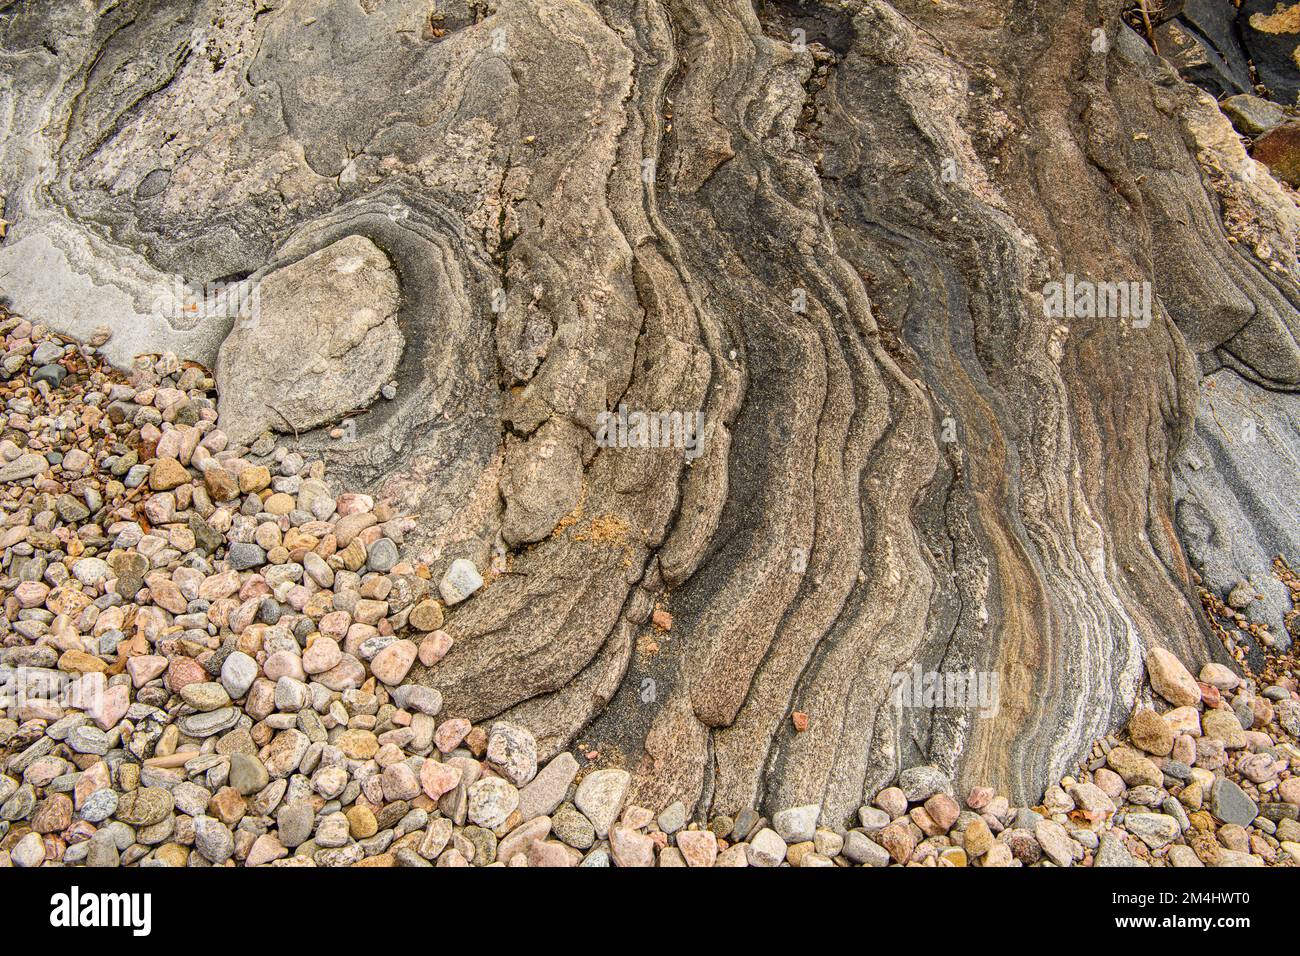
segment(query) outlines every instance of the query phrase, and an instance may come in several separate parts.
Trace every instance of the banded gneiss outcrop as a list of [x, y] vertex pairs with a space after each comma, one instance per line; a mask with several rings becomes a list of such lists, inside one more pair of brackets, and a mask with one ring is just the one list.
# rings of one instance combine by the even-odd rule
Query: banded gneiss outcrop
[[[270, 414], [279, 439], [418, 519], [412, 545], [439, 577], [454, 558], [471, 558], [490, 585], [446, 620], [456, 647], [422, 677], [455, 712], [477, 723], [495, 717], [530, 728], [542, 760], [582, 743], [620, 756], [638, 803], [659, 808], [679, 799], [699, 813], [820, 804], [827, 819], [848, 817], [903, 767], [934, 763], [957, 779], [1032, 801], [1130, 713], [1149, 646], [1167, 646], [1192, 668], [1230, 657], [1201, 614], [1198, 582], [1222, 598], [1243, 578], [1262, 596], [1249, 609], [1285, 648], [1287, 591], [1270, 570], [1275, 555], [1297, 555], [1295, 389], [1300, 387], [1294, 201], [1247, 153], [1211, 96], [1184, 82], [1108, 4], [1098, 21], [1094, 4], [693, 2], [443, 3], [437, 20], [423, 1], [155, 2], [113, 4], [98, 18], [71, 2], [3, 5], [0, 42], [6, 73], [4, 289], [15, 312], [84, 337], [108, 323], [113, 360], [169, 349], [216, 367], [218, 382], [251, 364], [376, 362], [396, 389], [384, 400], [362, 383], [351, 430]], [[151, 305], [175, 273], [192, 280], [260, 279], [264, 329], [281, 329], [279, 349], [242, 349], [230, 323], [167, 321]], [[307, 319], [293, 309], [314, 287], [297, 265], [359, 235], [386, 257], [345, 315]], [[920, 662], [923, 670], [996, 673], [999, 715], [890, 706], [891, 681]], [[609, 448], [597, 444], [598, 416], [619, 407], [704, 414], [703, 453], [690, 462], [680, 447]], [[1151, 283], [1151, 315], [1046, 315], [1047, 287], [1066, 282]], [[339, 331], [348, 346], [322, 355], [306, 340]], [[400, 296], [394, 315], [382, 303], [394, 277]], [[671, 612], [671, 630], [650, 626], [655, 609]]]

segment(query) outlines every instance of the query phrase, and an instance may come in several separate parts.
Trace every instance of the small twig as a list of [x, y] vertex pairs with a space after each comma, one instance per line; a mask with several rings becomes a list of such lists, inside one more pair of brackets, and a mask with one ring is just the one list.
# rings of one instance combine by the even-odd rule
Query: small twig
[[299, 441], [299, 432], [297, 427], [292, 421], [288, 419], [286, 415], [273, 405], [270, 403], [266, 403], [266, 406], [276, 413], [294, 432], [295, 441]]
[[198, 751], [181, 751], [166, 756], [146, 758], [143, 762], [144, 766], [162, 769], [168, 769], [182, 767], [187, 763], [192, 760], [206, 755]]
[[1138, 0], [1138, 5], [1146, 31], [1149, 44], [1151, 45], [1153, 52], [1159, 55], [1157, 43], [1154, 33], [1147, 6], [1147, 0]]
[[1219, 427], [1228, 443], [1229, 445], [1234, 443], [1231, 435], [1218, 418], [1212, 402], [1207, 400], [1206, 404], [1212, 416]]

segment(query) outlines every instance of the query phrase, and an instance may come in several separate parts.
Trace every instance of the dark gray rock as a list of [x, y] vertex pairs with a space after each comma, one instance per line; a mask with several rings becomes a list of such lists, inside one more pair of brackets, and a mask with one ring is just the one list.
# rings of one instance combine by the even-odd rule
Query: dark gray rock
[[1257, 136], [1280, 124], [1285, 118], [1283, 111], [1275, 104], [1256, 96], [1248, 94], [1239, 94], [1226, 99], [1219, 105], [1232, 122], [1235, 128], [1244, 135]]
[[1285, 4], [1280, 4], [1273, 0], [1243, 0], [1236, 13], [1235, 24], [1244, 50], [1254, 65], [1260, 81], [1274, 100], [1285, 105], [1296, 106], [1300, 90], [1300, 66], [1295, 58], [1300, 39], [1293, 22], [1294, 12]]
[[236, 570], [244, 570], [260, 566], [266, 562], [266, 553], [260, 546], [247, 542], [236, 542], [229, 546], [227, 557], [231, 567]]
[[1239, 785], [1223, 776], [1215, 780], [1210, 792], [1209, 809], [1214, 816], [1223, 823], [1231, 823], [1243, 826], [1249, 826], [1258, 814], [1258, 808], [1255, 802], [1243, 792]]
[[1281, 648], [1288, 647], [1291, 639], [1283, 621], [1291, 606], [1289, 592], [1271, 571], [1274, 556], [1300, 554], [1300, 527], [1287, 516], [1300, 513], [1300, 488], [1294, 480], [1294, 463], [1300, 455], [1300, 405], [1293, 397], [1264, 388], [1231, 371], [1221, 370], [1207, 377], [1201, 389], [1207, 400], [1201, 405], [1190, 440], [1175, 464], [1173, 489], [1178, 529], [1184, 541], [1188, 558], [1210, 591], [1225, 597], [1243, 577], [1265, 598], [1251, 606], [1247, 616], [1268, 623]]
[[1094, 867], [1136, 867], [1147, 866], [1144, 862], [1136, 860], [1128, 851], [1121, 838], [1111, 831], [1100, 835], [1099, 846], [1094, 859]]

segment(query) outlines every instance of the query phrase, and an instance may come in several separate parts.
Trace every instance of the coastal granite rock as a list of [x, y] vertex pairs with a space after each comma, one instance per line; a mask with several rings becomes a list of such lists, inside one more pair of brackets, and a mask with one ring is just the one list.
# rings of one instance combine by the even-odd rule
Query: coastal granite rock
[[[1131, 711], [1149, 646], [1167, 646], [1193, 670], [1226, 654], [1200, 617], [1197, 574], [1214, 590], [1246, 578], [1267, 597], [1251, 608], [1285, 646], [1279, 591], [1262, 578], [1274, 554], [1300, 552], [1296, 521], [1255, 521], [1261, 510], [1294, 505], [1294, 426], [1300, 363], [1295, 204], [1247, 154], [1211, 96], [1185, 83], [1105, 4], [1074, 0], [1040, 4], [747, 0], [504, 0], [494, 3], [341, 0], [128, 0], [112, 4], [0, 2], [0, 97], [6, 118], [0, 175], [9, 235], [0, 247], [0, 280], [15, 312], [83, 336], [108, 323], [113, 361], [167, 349], [211, 364], [222, 348], [224, 413], [329, 463], [330, 473], [418, 518], [408, 542], [439, 581], [456, 558], [484, 569], [487, 587], [446, 613], [451, 652], [410, 674], [440, 691], [448, 713], [530, 728], [540, 763], [579, 743], [613, 755], [632, 773], [628, 803], [659, 808], [680, 799], [693, 814], [820, 805], [824, 821], [845, 819], [903, 767], [929, 763], [960, 784], [988, 784], [1030, 801]], [[189, 282], [261, 281], [274, 323], [259, 332], [159, 315], [149, 305], [177, 275]], [[894, 706], [893, 674], [973, 670], [996, 677], [997, 711]], [[599, 415], [619, 408], [704, 415], [698, 450], [598, 444]], [[1071, 282], [1151, 284], [1126, 313], [1044, 309], [1049, 286]], [[345, 378], [307, 402], [308, 365], [280, 384], [241, 382], [233, 357], [266, 336], [256, 362], [269, 373], [308, 353]], [[317, 263], [356, 248], [371, 279], [338, 303]], [[1223, 406], [1257, 416], [1259, 440], [1249, 443], [1216, 429]], [[318, 426], [356, 401], [372, 404], [340, 438]], [[312, 310], [275, 302], [275, 289], [320, 291]], [[395, 398], [373, 401], [390, 376]]]
[[397, 369], [404, 343], [395, 318], [399, 300], [397, 279], [384, 253], [365, 237], [350, 236], [265, 276], [258, 285], [258, 301], [252, 315], [238, 320], [221, 345], [215, 372], [220, 393], [219, 415], [222, 426], [232, 440], [249, 443], [265, 430], [307, 431], [370, 404]]

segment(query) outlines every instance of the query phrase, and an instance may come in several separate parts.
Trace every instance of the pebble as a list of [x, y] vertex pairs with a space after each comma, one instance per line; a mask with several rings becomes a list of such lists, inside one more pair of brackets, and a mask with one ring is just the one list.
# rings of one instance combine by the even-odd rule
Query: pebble
[[[561, 844], [550, 841], [536, 841], [529, 848], [527, 858], [529, 867], [574, 867], [576, 858], [575, 852]], [[608, 857], [603, 855], [581, 861], [581, 866], [608, 866]]]
[[398, 640], [387, 646], [377, 654], [371, 662], [371, 671], [377, 678], [390, 686], [400, 684], [410, 670], [415, 661], [418, 650], [415, 644], [408, 640]]
[[761, 828], [749, 844], [746, 853], [746, 857], [750, 866], [765, 867], [776, 867], [785, 860], [787, 849], [785, 842], [778, 833], [769, 828]]
[[[659, 830], [671, 836], [684, 828], [687, 822], [687, 816], [684, 804], [680, 801], [675, 801], [657, 815], [656, 822]], [[524, 801], [521, 796], [521, 806]]]
[[556, 811], [552, 819], [552, 829], [557, 838], [569, 846], [579, 850], [588, 850], [596, 843], [596, 831], [590, 820], [570, 804], [565, 804]]
[[98, 830], [88, 842], [86, 866], [96, 868], [115, 868], [119, 866], [121, 861], [119, 849], [113, 839], [111, 831], [106, 830]]
[[223, 863], [234, 854], [234, 837], [229, 827], [220, 820], [207, 816], [200, 816], [194, 819], [194, 846], [204, 858], [213, 863]]
[[421, 766], [420, 777], [420, 783], [423, 790], [431, 799], [438, 799], [454, 790], [464, 774], [460, 768], [431, 759], [426, 759]]
[[875, 807], [887, 814], [890, 820], [898, 818], [906, 812], [909, 798], [899, 787], [887, 787], [878, 793], [874, 801]]
[[345, 814], [348, 820], [350, 836], [356, 840], [366, 840], [378, 834], [378, 822], [373, 811], [367, 805], [358, 803], [349, 808]]
[[[1249, 94], [1242, 93], [1225, 98], [1220, 104], [1222, 111], [1231, 121], [1238, 131], [1244, 135], [1254, 137], [1262, 134], [1279, 125], [1286, 119], [1286, 115], [1278, 105], [1262, 98]], [[1243, 581], [1233, 588], [1234, 592], [1245, 585]], [[1237, 607], [1229, 597], [1230, 606]]]
[[1239, 749], [1246, 745], [1245, 732], [1240, 719], [1232, 711], [1214, 709], [1204, 714], [1201, 721], [1203, 736], [1211, 740], [1221, 741], [1226, 748]]
[[1112, 748], [1107, 757], [1108, 766], [1129, 786], [1149, 785], [1158, 787], [1163, 781], [1163, 775], [1155, 764], [1132, 748], [1121, 746]]
[[1137, 867], [1138, 863], [1130, 853], [1121, 838], [1114, 833], [1106, 833], [1101, 835], [1098, 850], [1094, 858], [1094, 867]]
[[1205, 866], [1192, 848], [1185, 845], [1175, 845], [1168, 848], [1167, 859], [1172, 866], [1180, 868], [1197, 868]]
[[1159, 849], [1176, 839], [1182, 832], [1177, 819], [1162, 813], [1127, 813], [1124, 819], [1124, 825], [1126, 830], [1136, 836], [1153, 849]]
[[160, 822], [171, 814], [175, 804], [169, 790], [158, 787], [144, 787], [125, 793], [120, 797], [116, 814], [117, 819], [131, 826], [146, 827]]
[[[403, 762], [390, 765], [383, 770], [382, 777], [382, 785], [385, 798], [387, 802], [411, 800], [421, 793], [421, 785], [418, 777], [407, 763]], [[514, 801], [517, 807], [517, 792]]]
[[1217, 777], [1210, 791], [1210, 812], [1223, 823], [1246, 826], [1253, 822], [1258, 813], [1258, 806], [1242, 789], [1236, 782], [1224, 777]]
[[173, 458], [162, 458], [157, 461], [149, 471], [149, 487], [154, 491], [167, 491], [188, 483], [191, 479], [190, 473], [180, 462]]
[[987, 853], [993, 845], [993, 835], [986, 821], [980, 817], [967, 823], [964, 833], [964, 847], [970, 859], [976, 859]]
[[924, 808], [930, 818], [941, 831], [945, 833], [951, 829], [956, 822], [960, 814], [960, 808], [953, 797], [945, 793], [936, 793], [925, 801]]
[[240, 712], [232, 706], [207, 712], [202, 712], [182, 717], [178, 720], [177, 725], [183, 734], [200, 739], [214, 736], [232, 728], [239, 719]]
[[619, 824], [613, 826], [609, 833], [610, 853], [616, 865], [620, 867], [651, 867], [655, 865], [655, 842], [650, 837], [631, 828]]
[[532, 734], [523, 728], [505, 721], [499, 721], [493, 724], [489, 732], [486, 759], [518, 787], [522, 787], [537, 775], [537, 758], [536, 745]]
[[231, 697], [220, 683], [212, 682], [199, 682], [186, 685], [181, 691], [181, 698], [188, 705], [200, 711], [207, 712], [218, 710], [229, 706], [231, 702]]
[[845, 836], [843, 855], [852, 862], [862, 865], [877, 867], [883, 867], [888, 865], [891, 859], [889, 852], [864, 834], [855, 830], [850, 830]]
[[288, 856], [289, 851], [274, 834], [266, 833], [256, 838], [248, 852], [245, 862], [245, 866], [253, 867], [265, 865]]
[[71, 800], [66, 794], [54, 793], [39, 803], [36, 811], [32, 818], [32, 829], [42, 834], [60, 833], [70, 826], [73, 816], [73, 805]]
[[431, 632], [439, 630], [443, 626], [444, 618], [442, 608], [435, 600], [422, 600], [412, 608], [408, 618], [411, 627], [424, 632]]
[[736, 814], [730, 830], [718, 832], [719, 836], [728, 838], [735, 842], [743, 842], [757, 829], [760, 824], [767, 822], [752, 808], [745, 808]]
[[1194, 706], [1201, 701], [1201, 693], [1196, 681], [1178, 658], [1164, 648], [1154, 647], [1148, 651], [1145, 659], [1150, 683], [1153, 690], [1175, 707]]
[[317, 636], [303, 653], [302, 658], [302, 665], [304, 672], [309, 676], [326, 672], [337, 666], [342, 660], [343, 654], [337, 641], [331, 638], [323, 636]]
[[[563, 801], [579, 770], [578, 762], [569, 752], [565, 751], [552, 758], [520, 792], [519, 810], [525, 821], [537, 816], [550, 816]], [[681, 821], [673, 830], [667, 827], [663, 819], [660, 820], [660, 829], [667, 833], [671, 833], [685, 825], [685, 808], [678, 802], [668, 809], [679, 808]]]
[[677, 846], [681, 853], [685, 863], [689, 867], [712, 867], [718, 858], [718, 840], [710, 831], [693, 831], [682, 831], [677, 838]]
[[950, 778], [936, 767], [930, 766], [919, 766], [905, 770], [899, 775], [898, 787], [908, 802], [915, 803], [922, 802], [939, 792], [951, 795], [954, 791]]
[[257, 662], [240, 650], [235, 650], [221, 664], [221, 684], [233, 700], [238, 700], [248, 693], [248, 688], [252, 687], [252, 682], [257, 679]]
[[503, 824], [518, 805], [518, 790], [507, 781], [497, 777], [488, 777], [478, 781], [469, 787], [468, 818], [477, 825], [489, 829], [495, 829]]
[[316, 828], [314, 840], [317, 845], [329, 849], [345, 847], [351, 837], [351, 823], [343, 812], [335, 812], [324, 815]]
[[1203, 665], [1199, 673], [1200, 682], [1211, 685], [1221, 691], [1230, 691], [1241, 685], [1241, 678], [1230, 668], [1221, 664], [1210, 662]]
[[28, 868], [39, 867], [46, 859], [45, 845], [40, 835], [33, 832], [20, 839], [10, 850], [10, 857], [15, 867]]
[[65, 741], [71, 749], [80, 754], [90, 754], [102, 756], [108, 752], [111, 742], [109, 737], [104, 731], [92, 726], [85, 725], [74, 728], [69, 734]]
[[263, 790], [270, 782], [269, 774], [265, 766], [256, 756], [243, 753], [231, 754], [228, 781], [229, 785], [242, 795], [250, 796]]
[[1168, 756], [1172, 751], [1174, 740], [1173, 730], [1161, 715], [1150, 709], [1139, 709], [1130, 719], [1128, 727], [1130, 737], [1137, 746], [1147, 753], [1159, 756]]
[[231, 544], [228, 549], [227, 558], [231, 568], [236, 571], [242, 571], [261, 566], [267, 562], [266, 552], [258, 545], [246, 542], [237, 542]]
[[50, 466], [43, 456], [32, 454], [24, 454], [17, 459], [5, 465], [0, 467], [0, 483], [12, 483], [35, 477], [45, 471]]
[[1090, 823], [1099, 823], [1116, 812], [1116, 807], [1111, 795], [1096, 784], [1085, 782], [1081, 783], [1075, 782], [1070, 788], [1069, 793], [1079, 811], [1083, 814]]
[[891, 814], [877, 807], [863, 806], [859, 811], [859, 821], [863, 829], [869, 833], [878, 831], [889, 823], [891, 819]]
[[544, 840], [551, 834], [551, 819], [543, 816], [535, 818], [516, 827], [499, 842], [496, 853], [497, 861], [510, 865], [515, 856], [522, 855], [526, 861], [528, 852], [533, 843]]
[[622, 809], [624, 800], [631, 781], [630, 773], [619, 769], [603, 769], [589, 772], [579, 784], [574, 800], [576, 806], [592, 823], [597, 836], [602, 839], [606, 837], [610, 827], [617, 818]]
[[819, 805], [805, 805], [780, 811], [773, 816], [772, 825], [775, 830], [786, 843], [797, 843], [812, 840], [816, 830], [817, 821], [821, 809]]
[[455, 559], [439, 583], [439, 591], [445, 603], [449, 606], [456, 605], [467, 599], [481, 588], [484, 582], [474, 563], [466, 559]]
[[[369, 547], [367, 562], [370, 569], [375, 572], [384, 573], [388, 572], [397, 564], [399, 557], [397, 546], [393, 541], [387, 538], [379, 538]], [[477, 590], [477, 586], [471, 590]], [[481, 578], [479, 584], [481, 587]]]
[[312, 806], [303, 800], [284, 805], [278, 812], [276, 820], [280, 842], [287, 847], [292, 848], [299, 846], [310, 838], [315, 822], [315, 816]]
[[1033, 836], [1045, 856], [1058, 866], [1069, 866], [1077, 857], [1082, 858], [1082, 851], [1078, 844], [1072, 839], [1063, 826], [1053, 820], [1039, 819], [1034, 826]]
[[[883, 828], [876, 836], [876, 840], [888, 851], [896, 863], [907, 863], [915, 849], [917, 840], [912, 826], [908, 821], [900, 819]], [[971, 827], [967, 828], [968, 839], [967, 852], [971, 852], [969, 838]]]
[[101, 823], [109, 818], [116, 812], [119, 801], [119, 795], [113, 790], [106, 787], [94, 792], [83, 801], [78, 812], [80, 818], [91, 823]]

